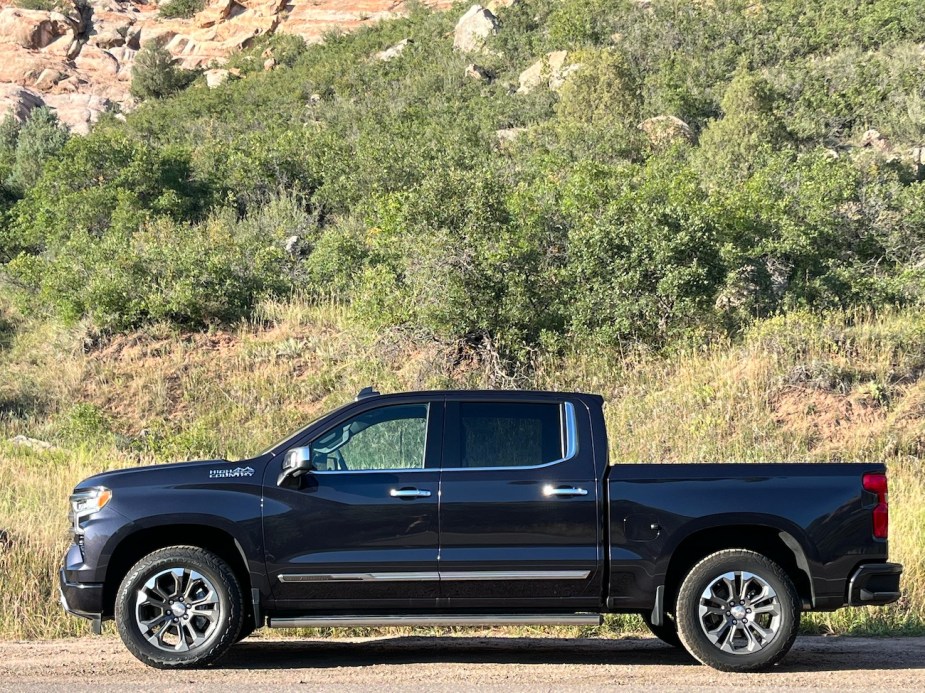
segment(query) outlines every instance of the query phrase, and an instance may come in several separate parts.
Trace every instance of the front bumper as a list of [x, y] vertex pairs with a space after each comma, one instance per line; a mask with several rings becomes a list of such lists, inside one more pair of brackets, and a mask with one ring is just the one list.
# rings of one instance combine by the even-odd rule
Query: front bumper
[[59, 571], [59, 597], [62, 607], [70, 614], [91, 620], [94, 632], [98, 634], [101, 626], [103, 609], [103, 594], [104, 584], [68, 582], [64, 569]]
[[903, 565], [895, 563], [878, 563], [874, 564], [863, 564], [859, 566], [849, 580], [848, 589], [848, 604], [852, 606], [861, 606], [884, 605], [897, 601], [901, 595], [900, 588], [900, 577], [903, 571]]

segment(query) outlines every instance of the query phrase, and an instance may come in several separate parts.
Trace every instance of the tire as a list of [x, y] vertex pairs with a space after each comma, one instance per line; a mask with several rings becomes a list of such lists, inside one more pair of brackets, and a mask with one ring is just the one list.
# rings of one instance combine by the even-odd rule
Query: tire
[[241, 642], [255, 632], [256, 627], [252, 622], [243, 624], [241, 629], [238, 635], [235, 640], [236, 643]]
[[115, 620], [120, 637], [127, 648], [137, 659], [150, 666], [162, 669], [194, 668], [214, 662], [233, 645], [241, 632], [244, 609], [241, 587], [230, 566], [216, 555], [201, 548], [189, 546], [173, 546], [150, 553], [133, 566], [121, 583], [116, 597]]
[[680, 638], [685, 648], [699, 661], [718, 670], [732, 672], [748, 672], [764, 670], [776, 664], [790, 649], [796, 636], [801, 614], [801, 603], [792, 581], [783, 569], [765, 556], [751, 551], [736, 549], [714, 553], [695, 565], [683, 582], [678, 596], [675, 614]]
[[654, 625], [651, 620], [651, 613], [647, 612], [640, 615], [652, 634], [666, 644], [678, 648], [683, 647], [677, 631], [677, 626], [674, 620], [666, 613], [663, 618], [663, 624], [658, 626]]

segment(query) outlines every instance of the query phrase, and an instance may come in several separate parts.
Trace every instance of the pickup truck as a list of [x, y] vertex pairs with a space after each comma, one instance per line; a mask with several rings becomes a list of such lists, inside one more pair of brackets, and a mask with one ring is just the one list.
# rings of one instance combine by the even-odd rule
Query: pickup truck
[[602, 398], [592, 394], [519, 391], [434, 391], [381, 395], [367, 387], [350, 403], [327, 414], [253, 458], [234, 462], [216, 460], [130, 468], [97, 475], [79, 483], [69, 501], [73, 539], [60, 570], [60, 600], [66, 611], [91, 620], [98, 634], [101, 622], [112, 618], [126, 647], [143, 663], [163, 669], [210, 664], [255, 629], [354, 626], [599, 624], [605, 613], [639, 614], [657, 637], [726, 672], [762, 670], [779, 661], [793, 644], [802, 611], [831, 611], [847, 605], [883, 605], [899, 599], [901, 565], [887, 562], [888, 511], [886, 469], [878, 463], [750, 464], [610, 464]]

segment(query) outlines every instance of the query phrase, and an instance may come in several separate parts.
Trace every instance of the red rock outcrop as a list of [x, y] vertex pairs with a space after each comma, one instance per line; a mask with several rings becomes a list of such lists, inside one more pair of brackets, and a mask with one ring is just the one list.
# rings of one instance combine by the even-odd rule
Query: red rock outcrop
[[[281, 32], [299, 35], [311, 42], [319, 42], [327, 32], [340, 29], [348, 31], [384, 19], [400, 16], [407, 10], [405, 0], [208, 0], [204, 9], [189, 19], [161, 19], [156, 0], [89, 0], [83, 12], [69, 0], [61, 0], [62, 11], [25, 10], [15, 6], [17, 0], [0, 0], [0, 116], [8, 112], [21, 119], [33, 108], [44, 104], [56, 110], [60, 119], [75, 132], [85, 133], [102, 112], [111, 109], [129, 110], [135, 105], [129, 94], [131, 70], [136, 52], [149, 41], [161, 40], [187, 70], [222, 64], [230, 53], [247, 47], [255, 38], [268, 33]], [[440, 9], [451, 6], [450, 0], [425, 0], [426, 4]]]

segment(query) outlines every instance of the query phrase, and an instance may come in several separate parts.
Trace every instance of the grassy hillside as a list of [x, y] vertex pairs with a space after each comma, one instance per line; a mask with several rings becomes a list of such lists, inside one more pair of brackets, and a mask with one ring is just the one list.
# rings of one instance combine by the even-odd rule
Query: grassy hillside
[[[322, 411], [348, 401], [362, 386], [373, 382], [386, 391], [412, 388], [513, 386], [598, 391], [606, 396], [612, 463], [717, 460], [887, 460], [891, 477], [891, 557], [906, 564], [903, 601], [886, 609], [856, 609], [809, 618], [808, 628], [836, 632], [921, 632], [925, 624], [925, 477], [921, 464], [925, 438], [925, 319], [918, 310], [872, 315], [840, 312], [823, 318], [802, 314], [762, 321], [738, 342], [677, 350], [670, 359], [642, 352], [568, 351], [562, 355], [536, 352], [530, 373], [510, 375], [484, 354], [397, 330], [383, 333], [359, 325], [346, 309], [295, 301], [261, 303], [258, 321], [195, 334], [160, 325], [94, 345], [84, 324], [67, 329], [55, 323], [36, 323], [3, 313], [16, 328], [0, 353], [0, 401], [10, 414], [0, 422], [0, 441], [22, 434], [56, 445], [50, 452], [0, 442], [0, 516], [10, 544], [0, 555], [0, 638], [46, 637], [87, 632], [86, 624], [65, 616], [56, 603], [55, 574], [66, 543], [66, 495], [85, 475], [111, 467], [210, 456], [247, 456]], [[606, 631], [640, 627], [634, 619], [613, 619]]]
[[[213, 90], [196, 74], [183, 74], [152, 46], [138, 79], [144, 101], [135, 112], [104, 118], [87, 137], [70, 137], [47, 111], [37, 110], [26, 123], [0, 122], [0, 462], [0, 638], [74, 634], [85, 626], [62, 616], [54, 598], [53, 574], [65, 542], [65, 496], [79, 478], [106, 467], [216, 455], [244, 456], [371, 383], [387, 391], [416, 387], [534, 387], [594, 390], [607, 396], [613, 461], [885, 459], [890, 466], [894, 557], [906, 563], [905, 598], [893, 608], [813, 617], [810, 627], [841, 632], [922, 630], [925, 619], [925, 504], [925, 321], [925, 4], [917, 0], [715, 0], [524, 0], [498, 12], [499, 30], [471, 55], [453, 49], [453, 32], [465, 4], [441, 14], [425, 10], [311, 47], [294, 37], [265, 37], [229, 60], [230, 79]], [[44, 451], [9, 442], [19, 434], [55, 445]], [[399, 44], [405, 47], [389, 61], [378, 54]], [[533, 83], [520, 75], [536, 63]]]

